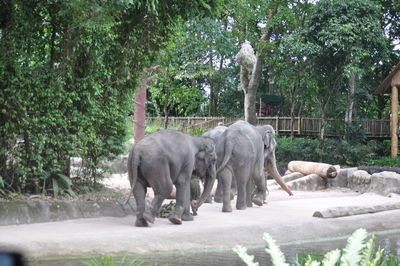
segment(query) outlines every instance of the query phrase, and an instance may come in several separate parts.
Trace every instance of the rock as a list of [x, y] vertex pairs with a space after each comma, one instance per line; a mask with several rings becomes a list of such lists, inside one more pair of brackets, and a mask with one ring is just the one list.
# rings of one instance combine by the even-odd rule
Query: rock
[[338, 169], [336, 178], [327, 180], [327, 187], [348, 187], [348, 180], [349, 176], [353, 175], [354, 172], [358, 170], [358, 168], [348, 168], [340, 169], [336, 168]]
[[[295, 173], [290, 173], [282, 177], [282, 180], [286, 183], [287, 183], [294, 180], [304, 177], [304, 175], [298, 172], [293, 172]], [[269, 179], [268, 181], [267, 179], [267, 186], [278, 186], [277, 182], [273, 179]]]
[[289, 182], [287, 184], [288, 187], [293, 190], [301, 190], [306, 191], [306, 190], [310, 191], [321, 190], [326, 188], [326, 185], [327, 181], [319, 176], [315, 174], [311, 174], [297, 179]]
[[400, 192], [400, 174], [393, 172], [384, 171], [384, 172], [373, 174], [370, 179], [371, 179], [370, 183], [369, 190], [385, 196], [391, 193], [395, 193], [399, 194]]
[[371, 175], [367, 172], [363, 170], [355, 170], [348, 178], [348, 187], [353, 190], [362, 193], [366, 193], [364, 192], [370, 191]]

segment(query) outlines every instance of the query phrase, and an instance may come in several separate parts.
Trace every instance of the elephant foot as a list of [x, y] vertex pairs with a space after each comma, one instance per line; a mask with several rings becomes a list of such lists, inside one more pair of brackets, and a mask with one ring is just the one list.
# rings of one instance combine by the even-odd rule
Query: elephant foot
[[[185, 212], [182, 216], [182, 221], [193, 221], [194, 219], [193, 215], [191, 214], [185, 214]], [[197, 214], [198, 213], [194, 214], [197, 215]]]
[[252, 200], [252, 202], [258, 206], [263, 206], [264, 201], [262, 196], [261, 198], [259, 197], [254, 197]]
[[222, 203], [222, 197], [219, 197], [215, 196], [214, 199], [215, 202], [218, 203]]
[[247, 207], [250, 207], [248, 208], [252, 207], [253, 207], [253, 206], [252, 202], [247, 202]]
[[177, 216], [174, 214], [168, 218], [171, 223], [176, 224], [182, 224], [182, 220]]
[[222, 211], [223, 212], [232, 212], [232, 207], [230, 206], [223, 206]]
[[155, 219], [153, 215], [148, 213], [144, 213], [143, 216], [144, 220], [150, 223], [154, 224], [154, 221]]
[[244, 210], [248, 207], [246, 205], [242, 204], [238, 205], [236, 205], [236, 209], [239, 210]]
[[135, 222], [135, 226], [138, 227], [148, 227], [148, 224], [146, 220], [142, 218], [137, 218]]

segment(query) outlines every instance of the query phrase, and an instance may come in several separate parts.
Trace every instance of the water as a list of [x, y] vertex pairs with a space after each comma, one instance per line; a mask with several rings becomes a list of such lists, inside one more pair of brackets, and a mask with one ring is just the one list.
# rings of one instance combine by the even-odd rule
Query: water
[[[245, 265], [235, 253], [229, 249], [206, 249], [202, 250], [179, 252], [156, 252], [152, 254], [144, 256], [125, 256], [125, 262], [129, 262], [134, 259], [146, 262], [144, 265], [163, 265], [167, 264], [173, 266], [184, 266], [189, 265], [194, 266], [211, 265], [209, 266], [232, 265]], [[301, 240], [280, 245], [281, 250], [285, 255], [287, 262], [291, 264], [295, 262], [296, 254], [316, 254], [318, 259], [327, 252], [334, 249], [343, 249], [346, 244], [348, 236], [344, 237], [330, 238], [302, 241]], [[390, 254], [396, 256], [400, 261], [400, 230], [393, 230], [376, 233], [375, 247], [380, 247], [385, 249], [385, 255]], [[90, 259], [71, 259], [65, 258], [65, 259], [31, 262], [27, 265], [86, 265], [84, 262], [90, 261]], [[248, 248], [248, 253], [255, 256], [255, 261], [260, 262], [260, 265], [272, 265], [269, 257], [262, 246], [253, 246]], [[122, 257], [114, 257], [115, 261], [119, 261]]]

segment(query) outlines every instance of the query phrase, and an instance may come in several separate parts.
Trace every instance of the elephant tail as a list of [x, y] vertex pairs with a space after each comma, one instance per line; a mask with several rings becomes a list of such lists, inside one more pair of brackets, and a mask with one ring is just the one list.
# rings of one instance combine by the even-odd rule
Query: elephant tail
[[230, 159], [233, 151], [234, 145], [235, 142], [233, 137], [229, 136], [231, 132], [227, 132], [226, 136], [225, 136], [223, 141], [224, 141], [223, 145], [224, 151], [224, 155], [223, 159], [221, 163], [218, 167], [217, 172], [218, 173], [224, 168]]
[[128, 172], [128, 177], [130, 182], [131, 188], [131, 189], [127, 198], [125, 202], [125, 204], [127, 204], [133, 192], [134, 187], [137, 181], [138, 169], [140, 160], [139, 153], [137, 152], [135, 152], [135, 145], [130, 152], [128, 158], [128, 166], [127, 164]]

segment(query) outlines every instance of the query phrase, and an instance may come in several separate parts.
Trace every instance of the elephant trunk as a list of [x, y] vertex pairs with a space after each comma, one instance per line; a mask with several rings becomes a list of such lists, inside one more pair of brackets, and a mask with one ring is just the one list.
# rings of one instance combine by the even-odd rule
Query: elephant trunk
[[208, 198], [211, 193], [214, 183], [216, 179], [216, 169], [214, 165], [207, 176], [206, 179], [204, 186], [204, 189], [201, 195], [199, 200], [193, 205], [196, 205], [191, 207], [199, 208]]
[[287, 192], [291, 197], [293, 194], [287, 186], [283, 180], [281, 176], [277, 170], [276, 165], [270, 162], [267, 162], [266, 167], [267, 165], [267, 170], [278, 184], [280, 185], [283, 190]]

